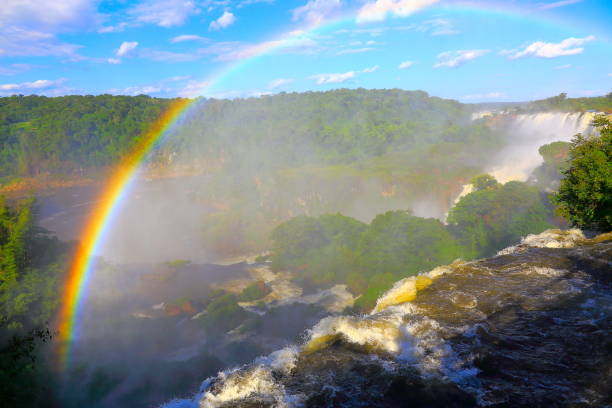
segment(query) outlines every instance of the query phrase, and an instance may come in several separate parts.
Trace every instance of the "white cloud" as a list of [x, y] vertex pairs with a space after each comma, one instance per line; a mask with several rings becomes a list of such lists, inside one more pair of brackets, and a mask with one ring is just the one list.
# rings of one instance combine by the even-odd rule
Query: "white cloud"
[[54, 34], [46, 32], [39, 31], [10, 26], [0, 27], [0, 56], [50, 56], [65, 57], [73, 59], [80, 58], [76, 52], [81, 46], [62, 42], [57, 39]]
[[345, 49], [338, 51], [336, 55], [355, 54], [359, 53], [363, 53], [373, 51], [375, 50], [375, 48], [369, 47], [365, 47], [361, 48], [357, 48]]
[[557, 2], [541, 4], [538, 8], [541, 10], [551, 9], [565, 6], [582, 2], [582, 0], [562, 0]]
[[380, 68], [378, 65], [372, 67], [366, 68], [360, 71], [351, 71], [343, 73], [327, 73], [319, 74], [308, 77], [308, 79], [315, 80], [318, 85], [327, 84], [338, 83], [342, 83], [350, 79], [355, 78], [358, 74], [365, 73], [371, 73], [376, 71]]
[[367, 73], [371, 73], [376, 71], [380, 68], [379, 67], [378, 65], [368, 68], [366, 68], [360, 72]]
[[130, 53], [135, 49], [137, 48], [138, 44], [138, 42], [128, 42], [124, 41], [117, 50], [116, 52], [116, 56], [118, 57], [122, 57], [126, 56]]
[[148, 84], [130, 86], [123, 88], [116, 88], [110, 89], [106, 92], [113, 94], [127, 95], [152, 94], [158, 94], [162, 93], [169, 94], [175, 94], [177, 91], [176, 82], [185, 81], [191, 78], [190, 76], [173, 76]]
[[566, 64], [564, 65], [560, 65], [553, 68], [558, 70], [571, 68], [573, 66], [570, 64]]
[[0, 12], [0, 26], [8, 26], [8, 25], [32, 28], [43, 31], [52, 31], [58, 29], [63, 29], [79, 27], [86, 27], [98, 18], [96, 11], [96, 1], [88, 0], [71, 0], [51, 1], [29, 0], [4, 0]]
[[108, 63], [113, 64], [120, 64], [121, 62], [121, 60], [117, 58], [108, 58], [107, 61]]
[[272, 48], [276, 45], [275, 42], [266, 42], [259, 44], [249, 44], [233, 41], [228, 41], [224, 42], [217, 42], [199, 50], [198, 52], [203, 55], [215, 55], [215, 60], [224, 62], [245, 59], [258, 54], [264, 49]]
[[190, 98], [194, 97], [201, 96], [203, 92], [211, 83], [207, 81], [203, 81], [191, 80], [178, 92], [178, 96]]
[[377, 0], [366, 3], [359, 11], [357, 17], [357, 22], [373, 22], [384, 21], [388, 14], [391, 14], [400, 17], [405, 17], [438, 2], [440, 0]]
[[499, 50], [498, 54], [504, 56], [516, 53], [519, 50], [515, 49], [504, 49], [500, 51]]
[[274, 89], [279, 88], [285, 86], [294, 82], [294, 80], [292, 79], [279, 78], [272, 81], [268, 84], [268, 88], [270, 89]]
[[274, 50], [280, 53], [309, 54], [314, 54], [322, 49], [317, 42], [311, 38], [307, 37], [294, 37], [287, 40], [277, 40], [269, 41], [253, 44], [231, 41], [223, 42], [217, 42], [197, 51], [202, 55], [210, 54], [216, 56], [215, 60], [224, 62], [229, 61], [234, 61], [249, 58], [266, 51]]
[[44, 93], [52, 88], [56, 88], [66, 82], [65, 78], [54, 80], [38, 80], [30, 82], [14, 83], [4, 84], [0, 84], [0, 95], [23, 94], [40, 93]]
[[129, 10], [129, 14], [134, 15], [136, 22], [155, 24], [162, 27], [180, 26], [186, 21], [189, 16], [199, 13], [195, 3], [191, 0], [146, 0]]
[[172, 38], [170, 40], [171, 43], [177, 43], [189, 41], [204, 41], [207, 39], [206, 38], [196, 35], [180, 35]]
[[438, 56], [438, 62], [432, 67], [437, 68], [443, 67], [454, 68], [461, 66], [467, 62], [473, 60], [482, 56], [489, 52], [486, 50], [459, 50], [457, 51], [451, 51], [440, 53]]
[[98, 33], [105, 33], [122, 32], [129, 24], [126, 22], [122, 22], [118, 24], [113, 26], [104, 26], [99, 29], [98, 28]]
[[220, 92], [203, 94], [202, 91], [193, 96], [205, 95], [207, 98], [222, 99], [226, 99], [249, 98], [257, 98], [266, 96], [273, 95], [274, 92], [251, 89], [242, 89], [238, 90], [229, 90]]
[[401, 63], [400, 63], [398, 67], [399, 69], [403, 70], [409, 68], [414, 65], [414, 62], [412, 61], [405, 61]]
[[593, 35], [583, 38], [568, 38], [558, 43], [535, 42], [527, 46], [524, 50], [509, 56], [510, 59], [514, 59], [527, 57], [554, 58], [562, 56], [574, 55], [582, 53], [585, 50], [581, 46], [586, 43], [595, 40]]
[[432, 36], [451, 35], [459, 33], [454, 26], [449, 20], [440, 18], [437, 18], [424, 21], [420, 24], [413, 27], [417, 31], [430, 33]]
[[227, 11], [225, 11], [221, 17], [220, 17], [216, 20], [210, 23], [209, 28], [209, 30], [220, 30], [228, 27], [235, 23], [236, 19], [236, 17], [231, 12]]
[[96, 11], [96, 2], [92, 0], [74, 0], [52, 1], [43, 2], [38, 0], [4, 0], [0, 9], [0, 56], [60, 56], [72, 59], [82, 59], [75, 53], [79, 46], [62, 42], [56, 38], [56, 34], [63, 31], [69, 31], [78, 28], [87, 28], [99, 24], [100, 18]]
[[294, 21], [304, 21], [313, 25], [319, 25], [328, 17], [337, 11], [343, 4], [342, 0], [310, 0], [304, 5], [293, 10], [292, 11]]
[[341, 83], [355, 77], [356, 73], [354, 71], [350, 71], [345, 73], [335, 73], [319, 74], [309, 77], [309, 79], [315, 80], [317, 84], [321, 85], [331, 83]]
[[181, 62], [194, 61], [203, 57], [197, 53], [181, 53], [168, 51], [149, 49], [144, 49], [139, 53], [139, 57], [155, 61], [164, 62]]
[[363, 34], [364, 35], [369, 35], [375, 37], [380, 36], [389, 29], [386, 27], [377, 27], [375, 28], [366, 28], [346, 29], [342, 29], [335, 31], [335, 34], [340, 34], [359, 35]]
[[148, 95], [152, 94], [156, 94], [165, 90], [159, 86], [149, 85], [145, 85], [143, 86], [134, 86], [123, 88], [117, 88], [109, 89], [107, 92], [111, 94], [120, 95], [130, 95], [132, 96], [144, 94]]
[[502, 92], [489, 92], [491, 93], [466, 95], [461, 98], [469, 100], [477, 99], [479, 100], [492, 99], [497, 99], [502, 98], [506, 96], [506, 94]]

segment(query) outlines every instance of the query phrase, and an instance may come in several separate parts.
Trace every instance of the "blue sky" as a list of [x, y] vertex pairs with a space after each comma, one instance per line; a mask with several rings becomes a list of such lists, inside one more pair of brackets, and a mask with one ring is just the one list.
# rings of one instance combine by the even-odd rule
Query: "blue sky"
[[22, 0], [5, 0], [0, 12], [0, 96], [15, 94], [35, 94], [50, 95], [108, 93], [134, 95], [142, 93], [162, 97], [177, 96], [246, 97], [286, 91], [325, 90], [346, 87], [421, 89], [433, 95], [469, 102], [530, 100], [567, 92], [572, 96], [594, 96], [612, 92], [612, 3], [608, 0], [474, 1], [432, 0]]

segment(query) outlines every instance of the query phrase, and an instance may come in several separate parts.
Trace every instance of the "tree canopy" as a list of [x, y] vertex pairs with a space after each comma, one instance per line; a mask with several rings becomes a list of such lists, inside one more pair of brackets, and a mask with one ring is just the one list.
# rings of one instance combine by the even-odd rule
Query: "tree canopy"
[[369, 310], [380, 295], [399, 279], [432, 269], [436, 266], [447, 264], [458, 258], [469, 259], [491, 255], [502, 248], [516, 243], [524, 236], [531, 233], [538, 233], [553, 226], [548, 221], [552, 216], [551, 209], [546, 206], [546, 198], [534, 187], [522, 182], [510, 182], [502, 185], [490, 175], [481, 175], [474, 179], [478, 189], [461, 199], [451, 211], [448, 218], [448, 226], [436, 219], [418, 217], [405, 210], [388, 211], [375, 217], [369, 225], [340, 214], [324, 215], [319, 217], [297, 216], [281, 224], [272, 231], [272, 268], [277, 270], [284, 269], [294, 271], [306, 286], [325, 287], [340, 283], [347, 284], [353, 293], [361, 295], [355, 306], [361, 310]]
[[594, 122], [594, 126], [599, 130], [599, 135], [586, 136], [579, 134], [573, 139], [569, 153], [570, 159], [569, 167], [562, 172], [564, 177], [561, 181], [558, 193], [555, 200], [559, 207], [560, 213], [576, 226], [607, 231], [612, 230], [612, 122], [604, 116], [598, 116]]
[[43, 387], [44, 365], [35, 364], [36, 359], [40, 357], [40, 344], [49, 341], [52, 335], [47, 326], [54, 315], [59, 304], [58, 287], [63, 270], [63, 259], [67, 247], [45, 231], [35, 225], [36, 208], [34, 200], [27, 200], [12, 206], [6, 205], [4, 198], [0, 196], [0, 399], [6, 407], [30, 407], [39, 406], [42, 394], [36, 391]]

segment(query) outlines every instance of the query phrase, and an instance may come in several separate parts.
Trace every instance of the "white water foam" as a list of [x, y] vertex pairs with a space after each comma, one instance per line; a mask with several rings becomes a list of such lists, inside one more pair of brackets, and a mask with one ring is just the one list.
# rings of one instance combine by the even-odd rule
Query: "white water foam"
[[582, 242], [586, 239], [581, 230], [577, 229], [564, 230], [554, 229], [550, 229], [538, 234], [531, 234], [523, 238], [522, 239], [520, 244], [503, 249], [498, 251], [497, 255], [505, 255], [519, 252], [531, 247], [536, 248], [574, 248], [578, 243]]

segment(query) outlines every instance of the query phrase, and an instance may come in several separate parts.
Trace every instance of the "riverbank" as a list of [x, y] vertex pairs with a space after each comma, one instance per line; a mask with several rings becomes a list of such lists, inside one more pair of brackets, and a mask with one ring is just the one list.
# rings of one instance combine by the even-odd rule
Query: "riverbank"
[[[4, 195], [12, 198], [17, 198], [34, 194], [38, 195], [58, 189], [64, 189], [78, 187], [89, 187], [102, 186], [112, 173], [114, 167], [103, 167], [99, 168], [92, 168], [67, 174], [55, 173], [45, 173], [34, 176], [26, 177], [15, 177], [0, 183], [0, 195]], [[148, 165], [143, 168], [139, 177], [147, 181], [188, 177], [192, 177], [206, 174], [211, 170], [206, 168], [200, 163], [179, 166], [175, 165], [153, 164]]]

